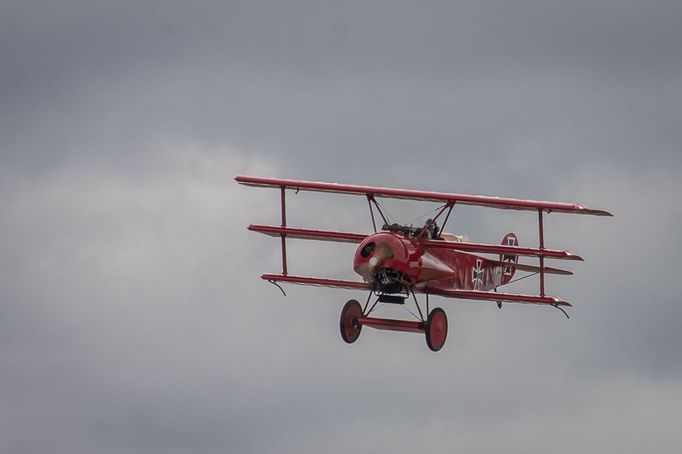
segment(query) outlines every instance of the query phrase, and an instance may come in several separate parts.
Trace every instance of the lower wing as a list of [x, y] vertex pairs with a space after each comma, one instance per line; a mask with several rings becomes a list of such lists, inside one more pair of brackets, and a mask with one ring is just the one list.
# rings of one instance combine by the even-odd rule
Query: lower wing
[[[428, 286], [422, 289], [415, 289], [416, 292], [432, 295], [436, 295], [451, 298], [467, 299], [474, 300], [499, 301], [514, 303], [536, 304], [556, 306], [571, 306], [571, 304], [563, 300], [549, 296], [530, 295], [466, 290], [449, 290], [430, 288]], [[372, 286], [364, 282], [294, 275], [272, 274], [263, 274], [261, 278], [270, 282], [282, 282], [303, 285], [360, 290], [372, 290]]]

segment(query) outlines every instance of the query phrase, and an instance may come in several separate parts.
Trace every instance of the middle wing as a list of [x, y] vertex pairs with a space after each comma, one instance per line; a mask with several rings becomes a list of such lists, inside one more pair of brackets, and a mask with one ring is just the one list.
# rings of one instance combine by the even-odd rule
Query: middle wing
[[[441, 240], [423, 240], [422, 244], [428, 248], [435, 248], [459, 250], [465, 252], [499, 254], [549, 258], [567, 260], [575, 260], [582, 261], [582, 257], [565, 250], [542, 249], [527, 247], [461, 242], [453, 242]], [[248, 230], [253, 231], [275, 237], [286, 236], [290, 238], [311, 240], [332, 241], [350, 243], [360, 243], [369, 235], [355, 233], [321, 230], [293, 228], [287, 227], [250, 224]]]

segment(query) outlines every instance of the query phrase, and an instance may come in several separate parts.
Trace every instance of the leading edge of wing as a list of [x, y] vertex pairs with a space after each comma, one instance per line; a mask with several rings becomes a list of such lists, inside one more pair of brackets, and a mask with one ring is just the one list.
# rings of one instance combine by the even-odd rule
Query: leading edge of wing
[[492, 301], [499, 301], [511, 303], [536, 304], [545, 305], [573, 307], [569, 302], [550, 296], [519, 294], [479, 291], [473, 290], [439, 289], [426, 287], [418, 290], [419, 292], [439, 296], [464, 299]]
[[264, 187], [289, 188], [296, 190], [337, 193], [343, 194], [368, 195], [379, 197], [435, 202], [453, 202], [457, 204], [471, 205], [503, 209], [556, 212], [605, 216], [613, 216], [608, 211], [591, 209], [578, 204], [558, 202], [528, 200], [487, 196], [415, 190], [354, 185], [286, 179], [282, 179], [248, 176], [239, 175], [235, 179], [238, 183], [249, 186]]

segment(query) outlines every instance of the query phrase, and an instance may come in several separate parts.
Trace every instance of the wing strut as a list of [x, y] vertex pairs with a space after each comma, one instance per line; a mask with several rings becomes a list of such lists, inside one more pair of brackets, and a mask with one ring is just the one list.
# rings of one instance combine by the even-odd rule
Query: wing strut
[[[541, 254], [539, 257], [540, 277], [540, 296], [545, 296], [545, 276], [544, 259], [544, 255]], [[544, 232], [543, 213], [542, 209], [538, 209], [539, 229], [539, 248], [542, 252], [545, 249], [544, 244]]]
[[[282, 275], [288, 275], [287, 269], [286, 246], [286, 233], [281, 233], [281, 241], [282, 263]], [[285, 187], [281, 187], [281, 226], [286, 229], [286, 206]]]
[[450, 201], [443, 205], [443, 206], [439, 211], [434, 218], [428, 220], [424, 227], [423, 227], [416, 237], [420, 240], [426, 232], [436, 223], [436, 221], [442, 214], [447, 208], [448, 210], [445, 220], [439, 231], [438, 236], [440, 239], [440, 234], [443, 230], [446, 223], [455, 204], [455, 201]]
[[438, 234], [438, 239], [442, 239], [442, 234], [444, 230], [451, 213], [456, 203], [457, 202], [453, 201], [449, 203], [449, 209], [447, 213], [443, 223]]
[[388, 224], [389, 222], [380, 207], [378, 203], [375, 199], [373, 194], [367, 192], [366, 196], [368, 201], [374, 232], [377, 233], [377, 231], [373, 209], [372, 204], [373, 203], [384, 222], [384, 224]]
[[373, 197], [371, 194], [367, 194], [368, 205], [369, 207], [373, 228], [375, 233], [377, 233], [377, 229], [372, 204]]

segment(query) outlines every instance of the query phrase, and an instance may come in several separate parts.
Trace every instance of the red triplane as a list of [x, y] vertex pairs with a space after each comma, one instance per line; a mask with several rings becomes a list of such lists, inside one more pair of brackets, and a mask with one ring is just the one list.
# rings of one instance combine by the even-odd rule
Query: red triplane
[[[447, 316], [441, 308], [429, 309], [429, 295], [476, 300], [496, 301], [499, 307], [505, 302], [551, 305], [565, 313], [562, 306], [571, 306], [568, 302], [545, 294], [545, 274], [571, 275], [569, 271], [545, 266], [545, 259], [583, 260], [569, 251], [548, 249], [544, 245], [543, 214], [554, 212], [610, 216], [609, 212], [591, 209], [575, 204], [446, 193], [243, 176], [237, 176], [236, 182], [250, 186], [279, 188], [281, 204], [281, 226], [249, 225], [249, 230], [281, 238], [282, 274], [263, 274], [261, 278], [276, 285], [280, 282], [307, 285], [362, 290], [370, 292], [363, 307], [356, 299], [348, 301], [341, 312], [340, 329], [343, 340], [348, 343], [356, 341], [363, 326], [387, 330], [425, 333], [427, 346], [434, 352], [443, 348], [447, 334]], [[286, 189], [297, 191], [312, 191], [359, 195], [367, 199], [375, 234], [370, 235], [332, 231], [292, 228], [287, 226], [285, 196]], [[456, 205], [469, 205], [536, 212], [538, 217], [539, 248], [520, 247], [515, 233], [506, 233], [500, 245], [467, 242], [462, 236], [446, 233], [442, 230]], [[293, 275], [287, 273], [286, 238], [359, 243], [353, 262], [354, 270], [363, 278], [363, 282]], [[434, 216], [421, 227], [390, 224], [377, 198], [389, 198], [443, 203]], [[419, 321], [401, 320], [369, 317], [379, 303], [403, 304], [410, 297], [414, 300], [419, 316]], [[532, 295], [497, 292], [499, 287], [511, 282], [516, 270], [539, 274], [539, 294]], [[518, 263], [519, 255], [539, 258], [539, 267]], [[416, 293], [426, 294], [426, 320], [416, 297]], [[375, 209], [384, 222], [381, 232], [377, 230]], [[473, 253], [496, 254], [496, 259], [477, 255]], [[444, 215], [440, 229], [436, 221]], [[370, 305], [373, 294], [377, 299]]]

